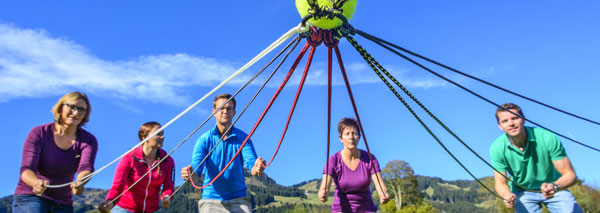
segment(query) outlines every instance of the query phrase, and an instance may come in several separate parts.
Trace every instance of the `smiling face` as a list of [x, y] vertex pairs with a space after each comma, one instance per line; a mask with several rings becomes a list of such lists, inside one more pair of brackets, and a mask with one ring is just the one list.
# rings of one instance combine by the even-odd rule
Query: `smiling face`
[[520, 117], [514, 114], [519, 114], [519, 112], [515, 109], [509, 109], [509, 110], [514, 113], [511, 113], [507, 111], [501, 111], [497, 112], [498, 122], [498, 127], [506, 133], [507, 135], [511, 137], [515, 137], [524, 133], [525, 131], [524, 124], [524, 120]]
[[[163, 146], [164, 138], [163, 132], [162, 131], [148, 139], [145, 143], [146, 143], [146, 146], [157, 149], [161, 148]], [[151, 135], [157, 131], [162, 126], [158, 125], [154, 125], [156, 126], [153, 126], [147, 134], [147, 135]], [[142, 140], [146, 138], [144, 136], [144, 138]]]
[[344, 128], [339, 138], [340, 140], [343, 144], [345, 149], [357, 149], [358, 142], [360, 138], [358, 131], [355, 126], [350, 125], [345, 127]]
[[[229, 102], [220, 110], [215, 114], [215, 118], [216, 118], [218, 124], [222, 126], [229, 126], [232, 122], [232, 120], [236, 112], [235, 109], [235, 105], [233, 102]], [[214, 107], [212, 111], [215, 112], [219, 106], [220, 106], [228, 100], [225, 98], [218, 98], [214, 103]]]
[[62, 104], [60, 112], [60, 123], [69, 126], [78, 127], [86, 116], [87, 115], [88, 107], [87, 103], [82, 99], [76, 99], [74, 100], [66, 101]]

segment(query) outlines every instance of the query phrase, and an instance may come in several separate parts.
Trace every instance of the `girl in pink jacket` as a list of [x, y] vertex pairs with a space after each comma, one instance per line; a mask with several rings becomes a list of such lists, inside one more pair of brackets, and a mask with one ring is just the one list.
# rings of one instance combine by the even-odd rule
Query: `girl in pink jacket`
[[[122, 158], [119, 163], [115, 172], [112, 186], [108, 193], [105, 201], [99, 205], [100, 211], [105, 212], [155, 212], [160, 209], [159, 202], [161, 200], [163, 208], [168, 208], [170, 201], [170, 196], [173, 192], [174, 184], [174, 161], [170, 156], [166, 159], [149, 174], [141, 179], [138, 183], [125, 192], [132, 184], [138, 180], [155, 165], [166, 156], [166, 152], [162, 149], [164, 137], [162, 131], [149, 139], [141, 146]], [[147, 122], [141, 126], [138, 134], [140, 141], [144, 140], [147, 136], [157, 131], [162, 126], [156, 122]], [[122, 197], [117, 198], [122, 192]], [[160, 194], [162, 185], [162, 194]]]

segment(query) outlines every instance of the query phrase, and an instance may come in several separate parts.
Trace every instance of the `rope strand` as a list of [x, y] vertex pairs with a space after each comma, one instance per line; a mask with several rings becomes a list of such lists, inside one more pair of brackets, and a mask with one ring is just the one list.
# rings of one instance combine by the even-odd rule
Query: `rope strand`
[[519, 117], [553, 133], [566, 139], [576, 143], [587, 148], [600, 152], [600, 149], [593, 147], [583, 143], [576, 140], [554, 131], [544, 126], [524, 117], [523, 116], [513, 112], [492, 101], [455, 82], [430, 69], [399, 52], [385, 45], [373, 38], [366, 36], [362, 36], [378, 44], [388, 50], [403, 58], [408, 61], [433, 74], [446, 81], [458, 87], [479, 98], [495, 106], [513, 114]]
[[414, 111], [408, 104], [397, 92], [392, 86], [381, 74], [377, 69], [377, 67], [372, 63], [376, 62], [368, 52], [354, 40], [351, 36], [347, 36], [346, 38], [369, 65], [376, 73], [394, 94], [403, 104], [428, 133], [435, 139], [438, 143], [458, 164], [476, 181], [489, 192], [494, 195], [502, 199], [503, 198], [491, 190], [477, 179], [450, 151], [441, 141], [429, 128]]
[[[155, 132], [130, 149], [120, 156], [101, 168], [85, 176], [77, 181], [85, 182], [89, 181], [91, 178], [111, 165], [141, 145], [148, 140], [148, 139], [162, 131], [167, 127], [184, 115], [186, 114], [205, 99], [210, 96], [216, 91], [243, 72], [274, 49], [290, 38], [297, 33], [299, 34], [308, 30], [309, 29], [301, 26], [302, 25], [298, 25], [291, 29], [274, 42], [243, 66], [234, 73], [197, 101], [164, 125]], [[56, 188], [68, 186], [75, 181], [67, 183], [58, 185], [46, 185], [46, 187], [51, 188]]]
[[[248, 103], [245, 107], [237, 117], [228, 128], [225, 132], [229, 132], [231, 129], [237, 122], [245, 112], [251, 104], [272, 78], [293, 51], [297, 46], [300, 40], [300, 37], [296, 37], [294, 41], [290, 42], [291, 43], [286, 46], [286, 50], [290, 45], [290, 44], [294, 43], [294, 45], [286, 54], [278, 64], [273, 71], [267, 78]], [[224, 134], [217, 143], [207, 154], [197, 167], [192, 171], [196, 172], [200, 166], [208, 157], [213, 151], [220, 142], [223, 142]], [[174, 194], [191, 178], [191, 174], [184, 182], [173, 194]], [[192, 182], [192, 185], [196, 188], [202, 188], [197, 186]], [[261, 72], [266, 69], [266, 66], [260, 71]], [[281, 53], [285, 50], [284, 48]]]
[[[339, 49], [336, 45], [334, 48], [340, 68], [348, 93], [350, 99], [353, 107], [354, 112], [360, 128], [361, 133], [363, 136], [363, 140], [365, 144], [368, 154], [369, 159], [371, 164], [371, 170], [372, 168], [374, 174], [376, 174], [377, 173], [375, 167], [373, 163], [373, 158], [370, 151], [368, 144], [366, 135], [365, 135], [363, 126], [361, 121], [359, 115], [354, 99], [350, 85], [348, 80]], [[376, 181], [381, 189], [383, 189], [379, 180], [379, 178], [376, 178]], [[376, 177], [378, 177], [377, 174]]]
[[508, 93], [519, 97], [538, 104], [554, 110], [568, 115], [600, 126], [600, 122], [594, 121], [590, 119], [580, 116], [574, 114], [557, 108], [536, 100], [517, 93], [504, 88], [481, 79], [463, 72], [441, 63], [418, 54], [406, 49], [384, 40], [357, 29], [358, 34], [368, 39], [372, 40], [376, 40], [382, 42], [386, 44], [409, 54], [422, 59], [459, 74], [472, 79], [488, 85]]

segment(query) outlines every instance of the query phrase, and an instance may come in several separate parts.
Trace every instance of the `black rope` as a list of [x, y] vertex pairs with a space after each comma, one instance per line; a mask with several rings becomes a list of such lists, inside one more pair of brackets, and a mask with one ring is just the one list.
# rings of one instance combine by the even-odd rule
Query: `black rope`
[[[297, 46], [300, 41], [300, 37], [296, 37], [286, 45], [287, 46], [283, 49], [256, 74], [244, 85], [225, 102], [213, 112], [211, 116], [208, 118], [198, 127], [189, 135], [183, 140], [185, 141], [190, 137], [202, 126], [209, 120], [239, 93], [243, 89], [267, 68], [284, 52], [293, 44], [293, 47], [289, 50], [269, 76], [244, 108], [237, 117], [228, 128], [225, 132], [229, 132], [234, 125], [241, 117], [254, 100], [274, 75], [276, 72], [282, 65], [291, 53]], [[221, 142], [226, 134], [223, 134], [217, 144]], [[186, 181], [172, 194], [175, 194], [187, 181]], [[195, 172], [197, 168], [195, 168], [194, 171]], [[192, 175], [190, 173], [190, 178]]]
[[378, 63], [371, 55], [350, 36], [346, 36], [346, 38], [363, 58], [381, 79], [410, 112], [415, 118], [422, 126], [438, 143], [461, 167], [475, 180], [483, 187], [492, 194], [502, 199], [503, 198], [491, 190], [477, 179], [451, 152], [440, 140], [428, 127], [414, 111], [408, 104], [385, 78], [379, 71], [377, 67], [382, 67], [379, 65], [376, 67], [373, 63]]
[[341, 9], [342, 7], [348, 0], [336, 0], [333, 6], [333, 8], [341, 11], [342, 12], [344, 11]]
[[434, 60], [428, 58], [396, 45], [362, 31], [358, 30], [357, 29], [357, 33], [362, 36], [371, 40], [376, 40], [386, 44], [409, 54], [427, 61], [469, 78], [480, 82], [503, 91], [519, 97], [538, 104], [554, 110], [571, 116], [600, 126], [600, 122], [594, 121], [590, 119], [576, 115], [572, 113], [565, 111], [549, 105], [536, 100], [517, 93], [504, 88], [481, 79], [474, 76], [470, 75], [448, 66]]
[[488, 99], [459, 84], [453, 81], [430, 69], [393, 49], [381, 43], [384, 42], [379, 40], [361, 31], [357, 30], [360, 35], [378, 44], [386, 49], [407, 60], [412, 63], [433, 74], [460, 88], [485, 101], [495, 106], [513, 114], [519, 117], [553, 133], [566, 139], [593, 150], [600, 152], [600, 149], [593, 147], [573, 139], [562, 134], [556, 132], [548, 128], [528, 119], [517, 113], [515, 113]]
[[346, 17], [342, 14], [343, 10], [342, 11], [341, 6], [348, 0], [338, 0], [334, 3], [333, 8], [328, 6], [322, 6], [324, 7], [319, 6], [317, 0], [307, 0], [308, 4], [310, 7], [307, 12], [309, 13], [303, 18], [301, 22], [301, 26], [306, 26], [306, 22], [313, 17], [315, 20], [319, 19], [324, 18], [332, 20], [335, 18], [339, 19], [343, 22], [342, 25], [347, 25], [348, 21]]
[[[393, 82], [409, 97], [416, 103], [432, 118], [449, 133], [461, 143], [465, 147], [469, 150], [477, 157], [495, 171], [518, 187], [526, 191], [535, 192], [540, 192], [540, 190], [532, 189], [527, 188], [515, 182], [499, 171], [495, 168], [486, 160], [482, 157], [468, 145], [457, 135], [451, 130], [440, 120], [425, 106], [406, 88], [393, 76], [382, 66], [373, 58], [373, 64], [382, 72]], [[382, 77], [376, 69], [375, 71], [378, 75], [378, 76]]]

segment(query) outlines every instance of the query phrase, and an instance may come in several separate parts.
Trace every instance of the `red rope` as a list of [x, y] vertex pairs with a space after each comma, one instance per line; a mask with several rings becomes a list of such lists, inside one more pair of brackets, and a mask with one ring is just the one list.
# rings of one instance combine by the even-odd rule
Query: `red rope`
[[[326, 164], [326, 170], [325, 182], [327, 188], [328, 179], [329, 175], [328, 176], [329, 164], [330, 142], [330, 138], [331, 116], [331, 107], [332, 85], [332, 47], [328, 47], [328, 85], [327, 90], [328, 94], [327, 101], [328, 105], [327, 124], [327, 143]], [[328, 190], [330, 189], [325, 189]]]
[[290, 121], [294, 111], [305, 81], [309, 68], [310, 68], [316, 47], [312, 46], [310, 53], [309, 53], [303, 75], [298, 88], [297, 91], [293, 104], [290, 110], [286, 124], [277, 148], [270, 161], [267, 165], [262, 164], [265, 168], [269, 166], [273, 161], [281, 145], [288, 128]]
[[[353, 96], [351, 88], [347, 77], [343, 63], [340, 52], [338, 47], [336, 45], [335, 50], [342, 75], [348, 91], [349, 97], [351, 101], [358, 123], [366, 147], [373, 171], [375, 174], [376, 172], [375, 166], [373, 163], [373, 159], [371, 155], [367, 140], [358, 112]], [[376, 178], [381, 188], [381, 183], [379, 183], [379, 178]]]
[[248, 141], [253, 134], [260, 123], [272, 105], [275, 100], [287, 83], [295, 70], [298, 64], [308, 49], [310, 45], [307, 43], [302, 49], [290, 70], [279, 87], [267, 106], [264, 110], [258, 121], [256, 123], [251, 131], [245, 139], [238, 150], [234, 156], [222, 170], [207, 184], [201, 187], [196, 186], [191, 180], [193, 186], [198, 189], [203, 189], [210, 185], [219, 178], [237, 157], [240, 153], [242, 149]]

